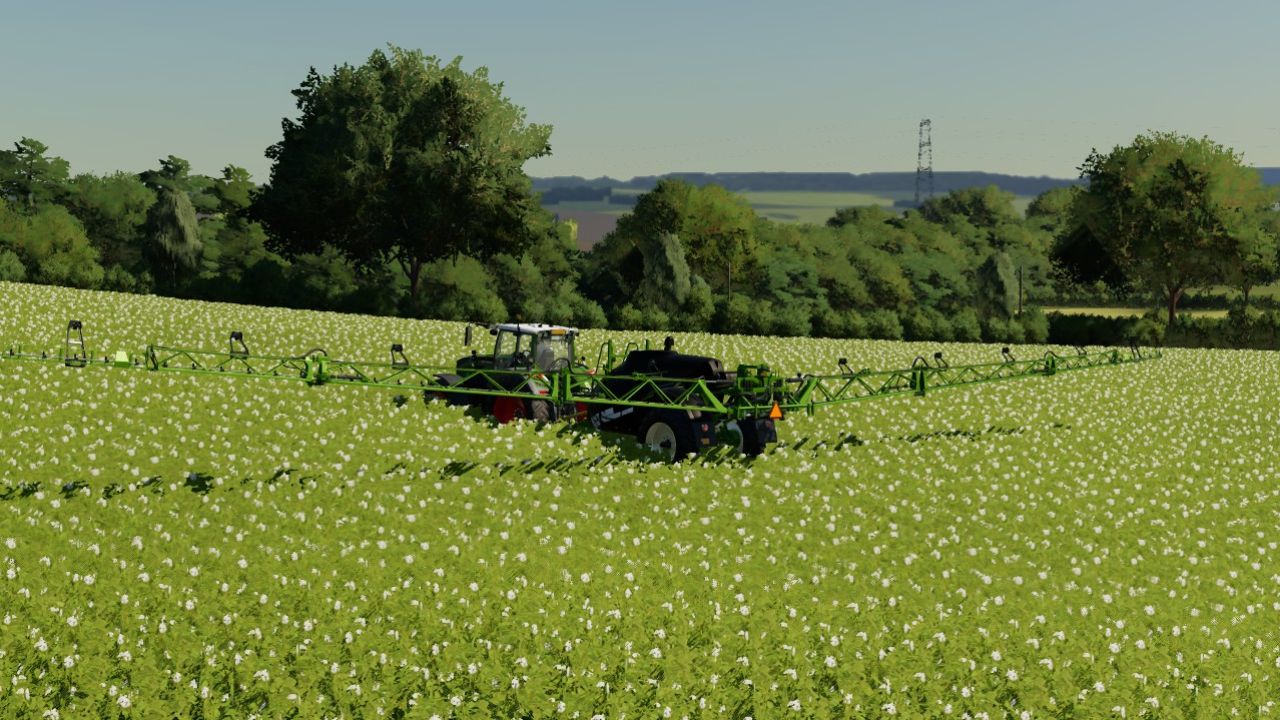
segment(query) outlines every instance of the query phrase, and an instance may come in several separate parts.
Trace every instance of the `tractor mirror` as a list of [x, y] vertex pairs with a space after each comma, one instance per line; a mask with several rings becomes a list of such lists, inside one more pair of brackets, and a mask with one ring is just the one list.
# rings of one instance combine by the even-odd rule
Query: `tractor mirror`
[[473, 329], [472, 325], [468, 324], [465, 329], [464, 338], [464, 344], [469, 347], [472, 343], [473, 335]]

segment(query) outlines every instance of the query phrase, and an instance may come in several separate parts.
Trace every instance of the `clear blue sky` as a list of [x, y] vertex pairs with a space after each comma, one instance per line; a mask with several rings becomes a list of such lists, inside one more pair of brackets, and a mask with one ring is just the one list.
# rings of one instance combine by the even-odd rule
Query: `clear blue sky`
[[26, 135], [42, 139], [78, 171], [142, 170], [169, 153], [185, 157], [202, 173], [237, 163], [265, 181], [269, 165], [262, 150], [279, 139], [281, 118], [294, 112], [291, 93], [309, 68], [359, 62], [389, 42], [488, 69], [533, 121], [553, 124], [552, 156], [528, 163], [529, 173], [627, 176], [675, 171], [898, 171], [915, 169], [916, 122], [926, 116], [934, 121], [934, 168], [1071, 177], [1092, 147], [1109, 148], [1151, 128], [1209, 136], [1244, 153], [1249, 164], [1280, 167], [1280, 93], [1276, 88], [1280, 3], [1117, 0], [1052, 3], [1035, 0], [824, 2], [555, 0], [508, 2], [371, 1], [35, 2], [0, 0], [0, 144]]

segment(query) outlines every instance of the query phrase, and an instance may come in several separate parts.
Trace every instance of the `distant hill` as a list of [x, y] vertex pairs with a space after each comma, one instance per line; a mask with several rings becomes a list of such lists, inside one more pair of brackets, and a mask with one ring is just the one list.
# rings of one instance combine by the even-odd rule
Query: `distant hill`
[[[579, 225], [578, 241], [580, 249], [589, 249], [615, 227], [618, 217], [633, 208], [639, 194], [651, 190], [661, 178], [679, 178], [699, 186], [716, 184], [744, 195], [760, 215], [777, 221], [822, 223], [840, 207], [873, 204], [900, 209], [914, 206], [915, 172], [845, 173], [762, 172], [724, 173], [677, 172], [659, 176], [639, 176], [624, 180], [609, 177], [587, 178], [576, 176], [533, 178], [533, 189], [541, 195], [542, 205], [564, 219], [574, 219]], [[934, 173], [934, 192], [940, 194], [969, 187], [994, 185], [1017, 196], [1015, 207], [1022, 212], [1032, 198], [1050, 189], [1080, 184], [1078, 179], [1021, 176], [972, 171]], [[1280, 168], [1258, 168], [1265, 184], [1280, 185]]]
[[[679, 178], [696, 185], [716, 184], [736, 192], [802, 191], [815, 192], [913, 192], [915, 187], [915, 172], [841, 173], [772, 172], [716, 173], [674, 172], [659, 176], [639, 176], [626, 180], [603, 177], [589, 179], [578, 176], [564, 176], [533, 179], [534, 189], [543, 192], [556, 190], [613, 188], [647, 191], [663, 178]], [[1042, 177], [1030, 177], [980, 172], [947, 172], [934, 172], [934, 191], [943, 192], [974, 186], [994, 185], [1018, 195], [1037, 195], [1049, 189], [1076, 184], [1077, 180]]]
[[[552, 190], [589, 189], [602, 190], [611, 188], [647, 191], [663, 178], [679, 178], [696, 185], [718, 184], [732, 191], [783, 191], [896, 193], [913, 192], [915, 187], [915, 172], [835, 173], [776, 172], [713, 173], [692, 172], [674, 172], [659, 176], [636, 176], [626, 181], [604, 176], [590, 179], [579, 176], [562, 176], [532, 179], [534, 189], [544, 193]], [[1079, 179], [1023, 176], [973, 171], [942, 171], [934, 173], [935, 192], [943, 192], [975, 186], [994, 185], [1017, 195], [1034, 196], [1053, 188], [1079, 184]], [[1258, 168], [1266, 184], [1280, 186], [1280, 167]]]

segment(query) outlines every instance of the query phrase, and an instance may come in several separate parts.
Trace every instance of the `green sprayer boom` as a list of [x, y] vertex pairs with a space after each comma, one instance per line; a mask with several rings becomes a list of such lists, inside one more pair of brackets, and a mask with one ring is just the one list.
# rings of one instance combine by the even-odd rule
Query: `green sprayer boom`
[[[999, 362], [952, 366], [937, 352], [931, 359], [917, 356], [911, 366], [900, 370], [853, 370], [842, 357], [836, 374], [783, 376], [762, 365], [742, 365], [727, 373], [716, 359], [675, 353], [670, 337], [662, 351], [630, 346], [619, 364], [611, 341], [605, 345], [594, 371], [573, 360], [575, 329], [544, 325], [494, 325], [489, 331], [497, 337], [493, 355], [470, 354], [452, 367], [411, 364], [400, 344], [391, 345], [389, 363], [337, 360], [319, 348], [294, 356], [252, 355], [239, 331], [230, 333], [226, 352], [149, 345], [140, 355], [121, 351], [97, 358], [86, 348], [81, 321], [69, 321], [60, 353], [26, 353], [14, 346], [1, 356], [4, 360], [53, 362], [72, 368], [103, 367], [301, 382], [312, 386], [349, 385], [420, 392], [425, 399], [474, 406], [504, 422], [518, 418], [589, 421], [596, 429], [629, 434], [674, 460], [725, 441], [754, 456], [776, 439], [775, 422], [794, 412], [810, 413], [827, 406], [900, 395], [916, 395], [975, 384], [1054, 375], [1061, 372], [1141, 362], [1161, 357], [1160, 350], [1139, 348], [1059, 355], [1051, 350], [1034, 359], [1016, 359], [1006, 347]], [[472, 326], [467, 326], [467, 345], [471, 344]]]

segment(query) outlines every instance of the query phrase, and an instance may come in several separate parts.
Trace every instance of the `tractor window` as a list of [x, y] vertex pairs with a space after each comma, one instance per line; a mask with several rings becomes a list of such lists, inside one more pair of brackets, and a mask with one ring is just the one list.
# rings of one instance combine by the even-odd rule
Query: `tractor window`
[[515, 333], [500, 331], [497, 338], [495, 350], [495, 363], [498, 368], [510, 367], [515, 354], [527, 350], [528, 342], [523, 342], [524, 336]]
[[572, 365], [572, 344], [569, 335], [544, 335], [539, 337], [535, 357], [535, 363], [542, 371], [552, 371], [557, 370], [566, 365]]

